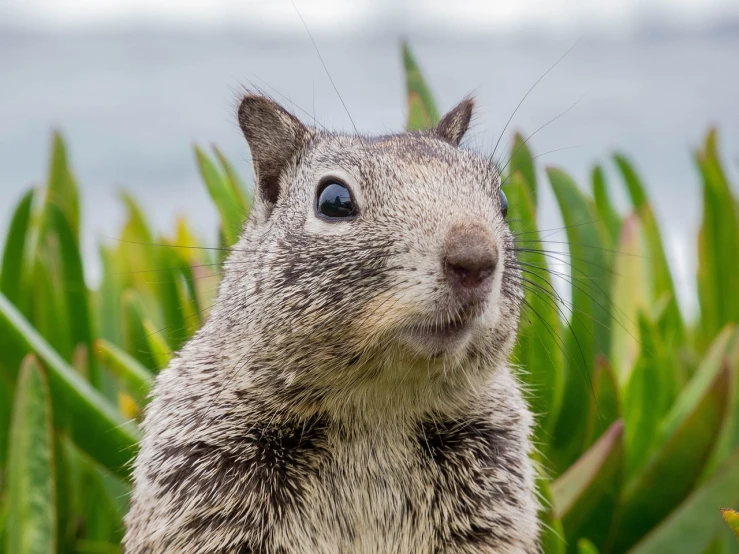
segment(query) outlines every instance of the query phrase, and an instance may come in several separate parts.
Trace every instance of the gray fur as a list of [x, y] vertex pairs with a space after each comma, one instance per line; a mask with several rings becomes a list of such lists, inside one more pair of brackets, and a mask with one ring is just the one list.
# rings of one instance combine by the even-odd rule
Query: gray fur
[[[454, 115], [442, 138], [436, 131], [369, 138], [334, 134], [306, 128], [269, 100], [246, 97], [238, 115], [253, 154], [258, 183], [266, 174], [277, 175], [277, 191], [259, 185], [252, 215], [227, 261], [217, 303], [205, 325], [159, 376], [143, 425], [145, 435], [135, 465], [135, 485], [124, 543], [125, 553], [274, 554], [369, 554], [538, 553], [538, 529], [533, 467], [529, 457], [532, 419], [507, 360], [515, 340], [522, 293], [510, 232], [500, 212], [498, 172], [486, 159], [455, 147], [470, 119]], [[440, 263], [448, 230], [469, 221], [488, 227], [500, 254], [487, 300], [471, 313], [464, 313], [449, 286]], [[330, 174], [347, 182], [361, 211], [354, 221], [328, 222], [315, 217], [315, 198], [319, 181]], [[450, 342], [429, 334], [458, 317], [468, 317], [469, 331]]]

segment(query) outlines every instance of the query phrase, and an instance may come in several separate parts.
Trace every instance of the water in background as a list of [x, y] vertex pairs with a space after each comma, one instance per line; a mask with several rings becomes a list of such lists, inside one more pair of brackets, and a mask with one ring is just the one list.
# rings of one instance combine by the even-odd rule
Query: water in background
[[[26, 188], [45, 179], [51, 129], [60, 129], [66, 137], [82, 193], [84, 251], [90, 282], [98, 280], [97, 244], [117, 236], [125, 214], [117, 192], [125, 187], [140, 200], [156, 230], [171, 230], [178, 214], [186, 215], [205, 240], [215, 241], [216, 214], [197, 173], [191, 145], [216, 143], [245, 175], [251, 179], [247, 149], [233, 116], [238, 96], [244, 85], [260, 86], [288, 105], [307, 122], [313, 117], [328, 127], [350, 132], [352, 126], [307, 37], [281, 40], [253, 39], [245, 33], [151, 32], [106, 34], [0, 33], [0, 238], [5, 236], [12, 208]], [[701, 211], [700, 182], [691, 157], [710, 125], [718, 124], [724, 161], [736, 185], [739, 150], [739, 31], [699, 35], [635, 36], [621, 39], [584, 38], [541, 82], [518, 110], [497, 151], [503, 154], [515, 128], [530, 134], [580, 100], [569, 112], [536, 133], [529, 143], [542, 165], [560, 165], [585, 186], [593, 163], [607, 162], [612, 183], [620, 186], [608, 156], [615, 148], [632, 158], [644, 179], [666, 234], [666, 244], [686, 313], [694, 313], [695, 236]], [[411, 44], [443, 110], [473, 91], [480, 107], [467, 145], [489, 154], [509, 117], [530, 86], [575, 43], [575, 39], [410, 37]], [[318, 39], [318, 47], [358, 129], [370, 133], [400, 130], [405, 120], [404, 83], [397, 36]], [[543, 230], [560, 226], [551, 193], [544, 187], [540, 218]], [[563, 231], [549, 238], [566, 240]]]

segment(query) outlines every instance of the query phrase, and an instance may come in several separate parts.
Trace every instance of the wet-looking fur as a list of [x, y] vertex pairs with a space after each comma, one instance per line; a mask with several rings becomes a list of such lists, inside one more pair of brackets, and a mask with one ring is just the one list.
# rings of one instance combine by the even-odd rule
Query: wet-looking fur
[[[510, 232], [501, 210], [499, 174], [489, 160], [459, 147], [472, 113], [473, 101], [465, 99], [431, 131], [374, 137], [335, 134], [310, 128], [266, 97], [248, 94], [239, 106], [238, 119], [250, 147], [256, 179], [254, 207], [242, 234], [227, 260], [217, 302], [206, 324], [158, 377], [143, 425], [144, 437], [135, 465], [135, 484], [124, 543], [125, 553], [272, 554], [369, 554], [538, 553], [537, 507], [529, 438], [532, 419], [507, 360], [516, 337], [522, 291]], [[337, 181], [350, 189], [357, 217], [334, 221], [317, 214], [316, 197], [325, 182]], [[490, 253], [485, 272], [470, 281], [466, 271], [477, 258], [474, 248]], [[452, 270], [465, 275], [455, 282], [450, 276], [450, 248], [455, 254]]]

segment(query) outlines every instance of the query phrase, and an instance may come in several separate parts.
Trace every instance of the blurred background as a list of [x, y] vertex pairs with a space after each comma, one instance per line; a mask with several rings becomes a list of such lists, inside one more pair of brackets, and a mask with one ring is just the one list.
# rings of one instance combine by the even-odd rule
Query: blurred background
[[141, 435], [138, 428], [155, 376], [206, 320], [221, 276], [221, 266], [251, 207], [249, 196], [237, 173], [251, 179], [248, 150], [235, 119], [236, 104], [246, 87], [260, 88], [304, 119], [344, 132], [380, 133], [427, 128], [465, 95], [476, 94], [479, 108], [466, 146], [496, 158], [503, 168], [521, 270], [524, 308], [513, 360], [536, 418], [534, 438], [543, 472], [537, 485], [542, 500], [542, 550], [548, 554], [739, 554], [739, 512], [723, 512], [735, 534], [722, 522], [720, 508], [739, 510], [739, 4], [739, 0], [388, 1], [289, 0], [241, 1], [0, 0], [0, 467], [0, 553], [119, 554], [131, 486], [129, 469]]
[[[519, 101], [548, 68], [569, 51], [528, 96], [502, 137], [498, 152], [508, 152], [513, 130], [537, 134], [528, 142], [541, 165], [561, 165], [582, 182], [593, 164], [606, 161], [614, 148], [628, 155], [642, 173], [664, 231], [667, 253], [686, 315], [695, 314], [695, 235], [700, 217], [699, 178], [691, 156], [709, 125], [718, 124], [729, 177], [736, 175], [739, 150], [739, 4], [736, 0], [511, 1], [373, 0], [219, 0], [210, 2], [122, 0], [6, 1], [0, 1], [0, 231], [4, 235], [11, 211], [28, 185], [43, 183], [52, 128], [63, 131], [82, 191], [82, 243], [89, 283], [99, 282], [98, 243], [116, 235], [124, 219], [124, 207], [116, 192], [124, 187], [138, 197], [156, 230], [171, 229], [177, 214], [185, 214], [206, 242], [216, 241], [217, 215], [199, 178], [191, 144], [217, 144], [244, 175], [250, 175], [247, 149], [235, 122], [234, 107], [244, 86], [259, 86], [308, 121], [314, 118], [332, 129], [352, 131], [352, 124], [326, 74], [300, 16], [304, 20], [358, 130], [371, 134], [402, 129], [406, 109], [399, 39], [408, 39], [443, 111], [470, 92], [478, 96], [479, 108], [468, 146], [490, 154]], [[560, 225], [548, 187], [542, 192], [541, 229]]]

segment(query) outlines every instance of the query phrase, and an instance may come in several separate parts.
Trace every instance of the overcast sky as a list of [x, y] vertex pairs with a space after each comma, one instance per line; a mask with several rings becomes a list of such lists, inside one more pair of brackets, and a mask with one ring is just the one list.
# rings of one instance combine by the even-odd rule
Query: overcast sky
[[[394, 28], [421, 29], [452, 33], [496, 32], [505, 33], [524, 29], [545, 30], [555, 33], [595, 30], [621, 33], [647, 26], [692, 31], [735, 24], [739, 19], [739, 0], [294, 0], [297, 8], [313, 32], [339, 34], [362, 32], [368, 29]], [[289, 33], [302, 30], [302, 25], [290, 0], [0, 0], [0, 22], [11, 27], [54, 29], [94, 29], [139, 26], [201, 28], [246, 27], [266, 32]]]

